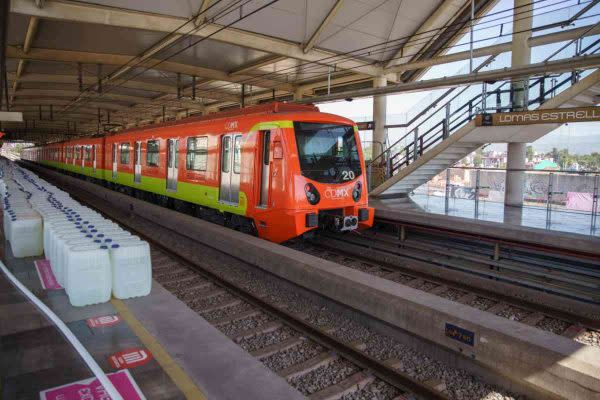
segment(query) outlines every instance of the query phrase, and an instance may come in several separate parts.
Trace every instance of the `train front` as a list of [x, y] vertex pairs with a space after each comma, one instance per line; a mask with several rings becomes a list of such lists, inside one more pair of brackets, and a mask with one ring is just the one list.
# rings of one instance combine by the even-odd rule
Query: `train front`
[[352, 121], [340, 117], [319, 113], [322, 121], [293, 121], [293, 131], [288, 136], [289, 172], [291, 176], [293, 191], [289, 195], [295, 208], [293, 212], [297, 236], [309, 234], [318, 229], [325, 229], [337, 232], [346, 232], [373, 226], [374, 210], [368, 206], [368, 194], [364, 160], [358, 130]]

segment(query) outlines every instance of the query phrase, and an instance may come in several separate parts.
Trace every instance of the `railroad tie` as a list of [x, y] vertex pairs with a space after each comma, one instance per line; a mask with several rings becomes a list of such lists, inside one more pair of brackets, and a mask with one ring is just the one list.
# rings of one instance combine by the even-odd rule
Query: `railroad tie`
[[336, 400], [341, 398], [345, 395], [358, 391], [374, 381], [375, 377], [374, 376], [363, 371], [361, 371], [356, 373], [336, 384], [323, 389], [309, 396], [309, 400]]

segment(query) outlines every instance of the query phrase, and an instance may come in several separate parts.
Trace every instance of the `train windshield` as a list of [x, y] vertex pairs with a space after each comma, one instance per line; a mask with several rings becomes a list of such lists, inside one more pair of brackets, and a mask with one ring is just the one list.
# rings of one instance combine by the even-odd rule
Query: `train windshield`
[[315, 123], [295, 122], [294, 126], [301, 170], [303, 176], [316, 181], [326, 183], [338, 183], [352, 180], [361, 175], [361, 165], [353, 126], [345, 125]]

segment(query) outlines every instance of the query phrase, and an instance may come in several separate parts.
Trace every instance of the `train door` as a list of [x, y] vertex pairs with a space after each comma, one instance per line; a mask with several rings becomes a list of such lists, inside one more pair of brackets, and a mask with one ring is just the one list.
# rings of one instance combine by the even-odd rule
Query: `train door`
[[88, 145], [84, 145], [82, 146], [81, 147], [81, 169], [83, 170], [85, 166], [85, 161], [89, 154], [89, 147]]
[[219, 199], [222, 201], [234, 204], [238, 204], [239, 200], [240, 173], [241, 167], [241, 149], [242, 135], [229, 135], [222, 136], [221, 151], [221, 177]]
[[179, 139], [167, 139], [167, 178], [166, 189], [170, 191], [177, 191], [178, 169], [178, 155]]
[[259, 207], [265, 207], [268, 205], [268, 201], [270, 184], [270, 141], [271, 131], [261, 131], [261, 169], [259, 203]]
[[112, 146], [112, 178], [115, 179], [117, 178], [117, 167], [118, 169], [117, 162], [117, 143], [113, 143]]
[[93, 144], [95, 145], [92, 145], [92, 169], [94, 174], [96, 173], [97, 165], [97, 145]]
[[141, 142], [137, 140], [134, 144], [134, 183], [140, 183], [141, 181]]

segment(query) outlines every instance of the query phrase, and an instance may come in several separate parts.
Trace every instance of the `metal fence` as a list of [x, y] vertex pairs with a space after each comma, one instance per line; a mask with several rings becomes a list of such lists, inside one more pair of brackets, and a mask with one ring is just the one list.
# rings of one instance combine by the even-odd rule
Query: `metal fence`
[[[411, 195], [415, 202], [428, 211], [472, 218], [520, 224], [557, 230], [595, 235], [600, 235], [600, 228], [598, 222], [600, 191], [600, 172], [591, 172], [515, 170], [509, 172], [523, 172], [523, 208], [517, 212], [512, 208], [504, 208], [506, 169], [485, 169], [469, 167], [454, 167], [446, 170], [413, 191]], [[516, 216], [517, 220], [511, 220], [511, 216]]]

